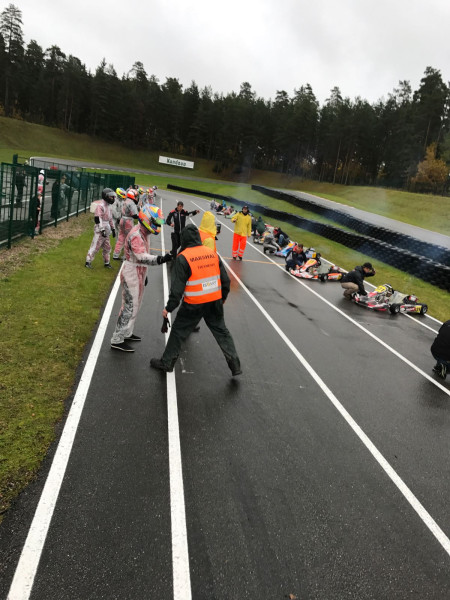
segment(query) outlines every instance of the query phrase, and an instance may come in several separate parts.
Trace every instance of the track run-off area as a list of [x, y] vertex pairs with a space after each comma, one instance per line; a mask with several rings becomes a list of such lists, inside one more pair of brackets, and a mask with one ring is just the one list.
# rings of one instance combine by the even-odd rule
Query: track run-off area
[[[170, 265], [149, 267], [149, 281], [134, 331], [143, 337], [131, 355], [109, 349], [121, 301], [120, 286], [117, 278], [80, 369], [71, 405], [59, 438], [38, 478], [21, 496], [0, 528], [1, 597], [10, 600], [162, 599], [189, 600], [297, 599], [302, 600], [444, 600], [450, 598], [450, 384], [433, 376], [430, 348], [440, 325], [434, 318], [370, 312], [344, 299], [340, 283], [299, 280], [285, 272], [284, 259], [267, 255], [249, 239], [243, 262], [231, 260], [233, 223], [218, 215], [223, 227], [216, 246], [231, 278], [231, 291], [225, 306], [225, 319], [241, 359], [243, 375], [232, 378], [224, 358], [204, 322], [188, 339], [173, 373], [166, 374], [149, 369], [149, 359], [163, 354], [162, 314], [170, 283]], [[181, 197], [187, 210], [210, 208], [204, 199], [158, 191], [165, 216]], [[161, 235], [150, 237], [153, 253], [170, 250], [170, 227], [163, 226]], [[98, 254], [93, 268], [104, 268]], [[199, 226], [202, 213], [191, 219]]]

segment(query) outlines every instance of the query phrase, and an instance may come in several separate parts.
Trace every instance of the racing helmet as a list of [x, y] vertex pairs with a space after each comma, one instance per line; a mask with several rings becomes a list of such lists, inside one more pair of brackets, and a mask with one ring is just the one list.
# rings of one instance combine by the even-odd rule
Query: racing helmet
[[417, 301], [417, 297], [414, 295], [411, 295], [407, 296], [406, 300], [411, 303], [416, 303]]
[[116, 193], [110, 188], [104, 188], [102, 192], [102, 199], [106, 201], [109, 204], [114, 204], [114, 203], [116, 199]]
[[124, 199], [125, 199], [127, 195], [126, 191], [122, 188], [118, 187], [116, 190], [116, 194], [119, 198]]
[[158, 189], [156, 185], [154, 185], [152, 189], [154, 190]]
[[42, 168], [39, 172], [40, 174], [45, 175], [45, 172]]
[[139, 213], [138, 218], [141, 224], [151, 233], [158, 235], [160, 232], [160, 226], [164, 224], [165, 220], [161, 209], [154, 205], [146, 205], [142, 207]]
[[387, 284], [385, 284], [385, 293], [386, 297], [391, 297], [393, 295], [394, 291], [391, 285]]
[[133, 189], [129, 189], [127, 193], [127, 198], [131, 199], [135, 202], [137, 203], [137, 195], [135, 190]]
[[138, 192], [141, 196], [144, 192], [144, 189], [141, 187], [138, 188]]

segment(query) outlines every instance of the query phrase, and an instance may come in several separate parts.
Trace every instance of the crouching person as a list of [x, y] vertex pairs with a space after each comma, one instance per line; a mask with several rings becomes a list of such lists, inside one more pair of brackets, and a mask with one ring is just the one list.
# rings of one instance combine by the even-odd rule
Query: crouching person
[[450, 320], [448, 320], [443, 323], [438, 332], [438, 334], [431, 347], [431, 352], [434, 358], [437, 362], [432, 371], [437, 374], [441, 379], [445, 379], [450, 366]]
[[142, 338], [133, 332], [136, 319], [143, 299], [144, 289], [147, 284], [147, 265], [163, 264], [173, 258], [169, 253], [164, 256], [156, 256], [149, 253], [149, 234], [159, 234], [161, 225], [165, 223], [162, 212], [157, 206], [146, 205], [138, 214], [138, 224], [133, 227], [127, 237], [124, 244], [125, 260], [121, 271], [122, 303], [116, 327], [111, 340], [111, 348], [127, 352], [133, 352], [134, 348], [127, 342], [138, 342]]
[[361, 266], [356, 266], [354, 270], [350, 271], [343, 276], [341, 280], [341, 287], [345, 290], [343, 295], [347, 300], [351, 300], [354, 293], [358, 293], [362, 295], [367, 295], [364, 285], [364, 278], [375, 275], [375, 270], [373, 268], [371, 263], [366, 262]]

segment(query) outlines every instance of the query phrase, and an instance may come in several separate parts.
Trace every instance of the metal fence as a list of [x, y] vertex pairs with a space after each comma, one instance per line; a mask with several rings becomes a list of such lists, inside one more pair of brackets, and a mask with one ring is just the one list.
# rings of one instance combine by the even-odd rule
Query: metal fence
[[[134, 178], [125, 175], [91, 173], [68, 165], [44, 169], [26, 164], [15, 164], [1, 163], [0, 178], [0, 248], [6, 245], [9, 249], [13, 242], [27, 235], [33, 237], [49, 226], [56, 226], [61, 222], [88, 210], [92, 201], [100, 198], [102, 189], [108, 187], [115, 189], [119, 187], [127, 188], [134, 183]], [[41, 209], [38, 216], [37, 207], [37, 191], [42, 191]]]

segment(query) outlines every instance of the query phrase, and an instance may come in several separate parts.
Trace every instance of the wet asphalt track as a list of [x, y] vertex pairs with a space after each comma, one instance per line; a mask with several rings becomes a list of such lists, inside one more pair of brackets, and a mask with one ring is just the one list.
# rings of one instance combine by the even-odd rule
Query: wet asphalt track
[[[386, 599], [444, 600], [450, 598], [450, 557], [443, 545], [450, 534], [450, 382], [439, 387], [367, 333], [371, 333], [430, 376], [433, 362], [429, 349], [435, 334], [417, 321], [437, 330], [438, 324], [428, 319], [372, 313], [342, 299], [340, 283], [299, 282], [262, 254], [262, 247], [249, 243], [242, 263], [231, 260], [231, 222], [221, 217], [222, 229], [217, 250], [259, 304], [232, 277], [232, 290], [225, 307], [227, 325], [234, 337], [245, 373], [231, 379], [226, 363], [206, 326], [191, 336], [175, 369], [189, 554], [190, 587], [176, 598], [200, 600], [284, 599], [291, 594], [299, 600]], [[151, 266], [146, 293], [135, 331], [145, 337], [128, 356], [108, 349], [121, 299], [116, 298], [30, 596], [33, 600], [124, 599], [135, 600], [173, 598], [171, 524], [168, 455], [166, 376], [148, 368], [149, 357], [160, 356], [165, 343], [161, 328], [163, 269]], [[45, 477], [46, 465], [39, 480], [27, 489], [0, 529], [1, 598], [6, 597]], [[440, 543], [325, 393], [325, 385], [359, 426], [443, 532]], [[163, 191], [163, 209], [167, 215], [179, 195]], [[183, 197], [186, 209], [209, 208], [204, 200]], [[310, 364], [306, 369], [279, 331]], [[170, 246], [170, 229], [165, 227], [165, 244]], [[160, 247], [161, 237], [151, 239], [155, 247]], [[101, 258], [97, 256], [93, 267], [100, 268]], [[199, 225], [201, 214], [192, 219]]]

